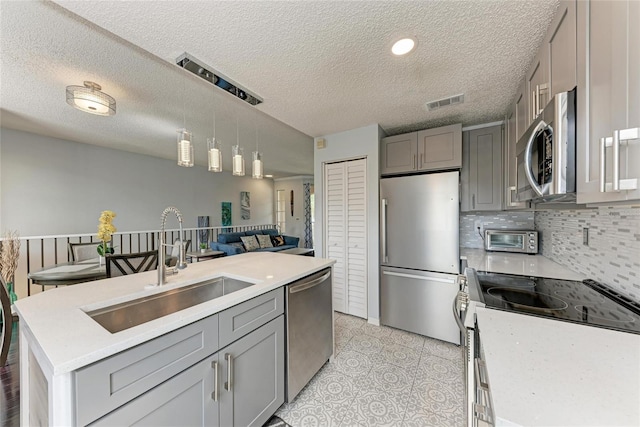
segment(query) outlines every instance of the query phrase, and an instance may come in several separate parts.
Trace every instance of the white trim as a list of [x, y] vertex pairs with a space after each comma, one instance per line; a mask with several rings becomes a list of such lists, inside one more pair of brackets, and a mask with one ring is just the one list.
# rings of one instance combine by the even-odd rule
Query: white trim
[[299, 176], [294, 176], [279, 178], [274, 178], [273, 180], [274, 182], [278, 182], [290, 180], [310, 179], [313, 180], [314, 178], [314, 176], [310, 175], [297, 175]]
[[464, 127], [462, 127], [462, 132], [467, 131], [479, 129], [496, 126], [501, 125], [502, 125], [506, 122], [503, 120], [499, 121], [482, 124]]
[[367, 322], [370, 324], [377, 326], [381, 326], [380, 323], [380, 319], [376, 318], [368, 318]]

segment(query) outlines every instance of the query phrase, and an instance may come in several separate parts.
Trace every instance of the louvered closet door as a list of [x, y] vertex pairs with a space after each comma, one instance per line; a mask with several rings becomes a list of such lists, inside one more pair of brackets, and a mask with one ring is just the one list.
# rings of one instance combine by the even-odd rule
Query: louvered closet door
[[342, 312], [346, 312], [346, 297], [345, 286], [346, 282], [345, 267], [345, 233], [346, 229], [345, 224], [346, 205], [345, 172], [345, 168], [343, 163], [329, 164], [325, 166], [326, 212], [326, 257], [337, 261], [333, 267], [333, 309]]
[[366, 233], [366, 160], [362, 159], [325, 165], [326, 211], [326, 256], [337, 261], [334, 266], [333, 289], [334, 309], [341, 312], [367, 318], [367, 290], [366, 267], [367, 244]]
[[347, 278], [347, 313], [366, 318], [367, 312], [366, 252], [367, 247], [366, 230], [366, 209], [365, 160], [358, 160], [346, 162], [347, 177], [346, 182], [347, 209], [346, 216], [346, 250], [347, 254], [345, 267]]

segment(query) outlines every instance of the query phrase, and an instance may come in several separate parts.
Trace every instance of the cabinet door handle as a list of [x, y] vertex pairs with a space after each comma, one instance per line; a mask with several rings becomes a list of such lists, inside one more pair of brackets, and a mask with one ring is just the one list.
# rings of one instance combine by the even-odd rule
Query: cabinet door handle
[[[600, 138], [600, 159], [599, 182], [600, 192], [637, 190], [638, 186], [638, 179], [634, 178], [620, 179], [620, 145], [623, 144], [627, 145], [632, 143], [633, 140], [638, 140], [640, 135], [640, 128], [632, 128], [621, 130], [615, 130], [613, 137]], [[613, 169], [612, 174], [613, 178], [611, 183], [606, 183], [606, 149], [612, 146], [612, 163]]]
[[417, 169], [417, 155], [414, 154], [413, 157], [413, 169]]
[[424, 153], [421, 153], [420, 156], [419, 169], [422, 169], [423, 168], [424, 160]]
[[214, 371], [214, 389], [212, 395], [213, 402], [214, 401], [218, 401], [219, 392], [218, 387], [219, 380], [218, 377], [218, 371], [219, 365], [217, 361], [213, 361], [212, 363], [212, 367]]
[[612, 148], [612, 160], [613, 165], [612, 178], [612, 183], [613, 191], [620, 191], [620, 135], [618, 130], [614, 130]]
[[600, 138], [600, 147], [599, 154], [600, 154], [599, 158], [600, 162], [599, 166], [599, 182], [600, 192], [604, 193], [606, 190], [606, 138], [602, 137], [604, 138]]
[[227, 380], [228, 380], [224, 385], [225, 390], [230, 391], [232, 390], [232, 386], [233, 364], [233, 359], [231, 354], [227, 353], [225, 353], [225, 359], [228, 363], [227, 368]]
[[381, 221], [381, 235], [382, 243], [381, 241], [382, 253], [382, 257], [383, 263], [388, 263], [387, 242], [387, 209], [388, 201], [385, 197], [381, 201], [381, 212], [382, 216]]
[[475, 209], [475, 194], [472, 194], [472, 209], [476, 210]]

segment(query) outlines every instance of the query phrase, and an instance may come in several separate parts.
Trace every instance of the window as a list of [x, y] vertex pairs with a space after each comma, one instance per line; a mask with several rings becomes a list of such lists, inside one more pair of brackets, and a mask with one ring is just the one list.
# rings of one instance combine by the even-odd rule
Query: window
[[285, 190], [277, 190], [276, 211], [276, 224], [281, 234], [285, 234], [285, 221], [286, 215], [285, 208], [286, 204], [285, 195]]

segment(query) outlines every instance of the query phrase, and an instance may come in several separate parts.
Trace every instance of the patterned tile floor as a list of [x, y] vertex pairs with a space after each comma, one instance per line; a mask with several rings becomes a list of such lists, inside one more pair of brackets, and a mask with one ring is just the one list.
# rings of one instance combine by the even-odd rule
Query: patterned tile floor
[[461, 349], [455, 345], [392, 328], [368, 324], [366, 320], [336, 312], [335, 329], [336, 353], [334, 362], [326, 364], [291, 404], [284, 404], [275, 414], [292, 427], [344, 426], [463, 426], [463, 370]]

